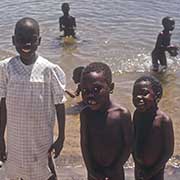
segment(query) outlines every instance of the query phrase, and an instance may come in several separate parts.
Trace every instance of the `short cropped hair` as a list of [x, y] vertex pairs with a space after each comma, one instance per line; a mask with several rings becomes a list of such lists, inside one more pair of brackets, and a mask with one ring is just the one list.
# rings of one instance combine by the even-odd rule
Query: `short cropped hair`
[[17, 34], [17, 31], [22, 28], [28, 23], [30, 23], [34, 26], [32, 27], [35, 28], [39, 36], [40, 31], [39, 24], [35, 19], [29, 17], [25, 17], [21, 19], [16, 23], [15, 28], [15, 32], [13, 33]]
[[80, 80], [82, 71], [83, 71], [85, 67], [83, 66], [80, 66], [76, 67], [73, 71], [73, 76], [75, 76], [79, 78], [79, 82]]
[[62, 9], [67, 8], [69, 9], [70, 7], [69, 8], [69, 3], [63, 3], [61, 6]]
[[168, 23], [175, 24], [175, 20], [171, 17], [169, 16], [167, 16], [162, 19], [162, 24], [165, 28], [166, 27]]
[[104, 77], [108, 85], [111, 85], [112, 81], [112, 73], [110, 68], [107, 64], [100, 62], [95, 62], [91, 63], [87, 66], [85, 68], [82, 73], [82, 76], [91, 72], [96, 72], [98, 73], [103, 72]]
[[161, 84], [159, 80], [153, 76], [151, 75], [147, 76], [149, 75], [144, 75], [146, 76], [143, 76], [139, 78], [135, 81], [134, 86], [140, 82], [143, 81], [149, 81], [151, 84], [153, 90], [156, 96], [156, 99], [160, 100], [162, 96], [163, 92], [163, 89]]

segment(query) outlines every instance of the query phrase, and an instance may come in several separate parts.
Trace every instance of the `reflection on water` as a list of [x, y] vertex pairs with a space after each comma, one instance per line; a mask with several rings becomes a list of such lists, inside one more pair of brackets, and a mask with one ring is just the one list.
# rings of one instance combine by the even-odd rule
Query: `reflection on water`
[[[151, 74], [151, 52], [154, 47], [157, 35], [162, 30], [161, 21], [162, 17], [169, 15], [174, 17], [176, 23], [176, 27], [172, 34], [172, 42], [178, 46], [180, 34], [180, 16], [179, 12], [180, 0], [163, 1], [157, 0], [146, 1], [132, 0], [113, 0], [109, 1], [105, 0], [100, 0], [96, 1], [90, 0], [69, 0], [71, 9], [70, 13], [76, 17], [77, 25], [77, 33], [78, 39], [76, 43], [71, 46], [65, 45], [59, 37], [59, 30], [58, 19], [62, 14], [60, 8], [60, 2], [55, 0], [50, 0], [38, 1], [20, 0], [14, 1], [4, 0], [0, 2], [0, 11], [1, 15], [0, 24], [0, 55], [1, 59], [14, 55], [16, 53], [11, 41], [11, 37], [13, 33], [15, 24], [20, 17], [31, 16], [39, 21], [41, 29], [42, 42], [39, 48], [39, 53], [53, 62], [61, 65], [65, 72], [67, 77], [67, 88], [74, 89], [75, 87], [71, 78], [73, 69], [77, 66], [86, 64], [93, 61], [102, 61], [109, 64], [113, 72], [113, 79], [116, 85], [112, 98], [119, 103], [123, 104], [133, 112], [134, 108], [132, 104], [131, 96], [132, 92], [132, 86], [136, 78], [144, 74]], [[175, 167], [179, 167], [180, 141], [180, 120], [179, 122], [180, 113], [179, 109], [180, 105], [180, 56], [171, 58], [167, 53], [168, 63], [168, 70], [164, 73], [154, 74], [162, 83], [164, 90], [163, 98], [160, 102], [161, 109], [171, 116], [174, 124], [176, 145], [174, 156], [170, 162]]]

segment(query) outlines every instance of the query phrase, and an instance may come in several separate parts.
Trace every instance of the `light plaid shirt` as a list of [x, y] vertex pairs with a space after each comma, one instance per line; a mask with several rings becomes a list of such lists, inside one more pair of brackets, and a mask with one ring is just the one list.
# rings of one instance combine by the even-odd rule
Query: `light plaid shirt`
[[46, 180], [51, 174], [48, 167], [48, 150], [53, 142], [53, 129], [55, 117], [55, 104], [60, 104], [65, 102], [64, 90], [65, 88], [65, 75], [60, 67], [39, 56], [35, 63], [31, 65], [26, 65], [22, 63], [19, 56], [13, 58], [9, 58], [0, 62], [0, 98], [4, 97], [6, 98], [7, 114], [7, 146], [8, 156], [6, 164], [7, 175], [11, 178], [21, 177], [25, 180]]

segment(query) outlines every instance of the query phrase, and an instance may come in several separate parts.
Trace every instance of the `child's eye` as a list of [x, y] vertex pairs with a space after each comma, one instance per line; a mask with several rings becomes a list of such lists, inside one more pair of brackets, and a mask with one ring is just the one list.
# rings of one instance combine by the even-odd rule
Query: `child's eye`
[[96, 94], [100, 93], [100, 92], [102, 88], [100, 87], [96, 87], [93, 89], [93, 93]]
[[38, 38], [39, 37], [35, 35], [30, 38], [21, 37], [17, 36], [16, 38], [16, 42], [22, 44], [20, 43], [24, 44], [27, 43], [35, 44], [37, 42]]
[[149, 94], [149, 91], [147, 90], [143, 90], [142, 93], [143, 96], [145, 96]]

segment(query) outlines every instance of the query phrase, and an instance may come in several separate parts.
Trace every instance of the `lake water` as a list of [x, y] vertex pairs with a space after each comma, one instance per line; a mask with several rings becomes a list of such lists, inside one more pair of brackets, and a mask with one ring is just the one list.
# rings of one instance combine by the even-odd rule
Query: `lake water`
[[[71, 79], [73, 68], [79, 65], [85, 65], [94, 61], [101, 61], [109, 64], [113, 72], [113, 78], [116, 85], [112, 98], [119, 103], [127, 107], [133, 112], [134, 108], [131, 101], [132, 85], [136, 78], [144, 74], [150, 73], [151, 59], [150, 55], [155, 43], [157, 35], [162, 29], [161, 19], [167, 15], [175, 18], [176, 26], [172, 36], [172, 44], [180, 45], [180, 15], [179, 11], [180, 5], [180, 0], [145, 0], [147, 1], [139, 0], [97, 0], [69, 0], [71, 9], [70, 14], [76, 17], [77, 27], [77, 35], [79, 39], [75, 45], [65, 47], [59, 39], [59, 31], [58, 18], [62, 15], [60, 6], [61, 1], [53, 0], [18, 0], [14, 1], [6, 0], [0, 2], [0, 56], [1, 59], [17, 54], [11, 42], [11, 37], [13, 34], [15, 23], [21, 18], [27, 16], [33, 17], [40, 23], [42, 42], [39, 48], [39, 53], [53, 62], [59, 64], [64, 70], [67, 76], [68, 89], [74, 89], [75, 87]], [[168, 62], [168, 69], [166, 73], [156, 75], [162, 82], [164, 90], [164, 94], [160, 104], [161, 109], [171, 116], [174, 124], [175, 134], [175, 148], [174, 157], [172, 158], [171, 165], [178, 168], [180, 167], [180, 110], [180, 56], [173, 58], [167, 54]]]

